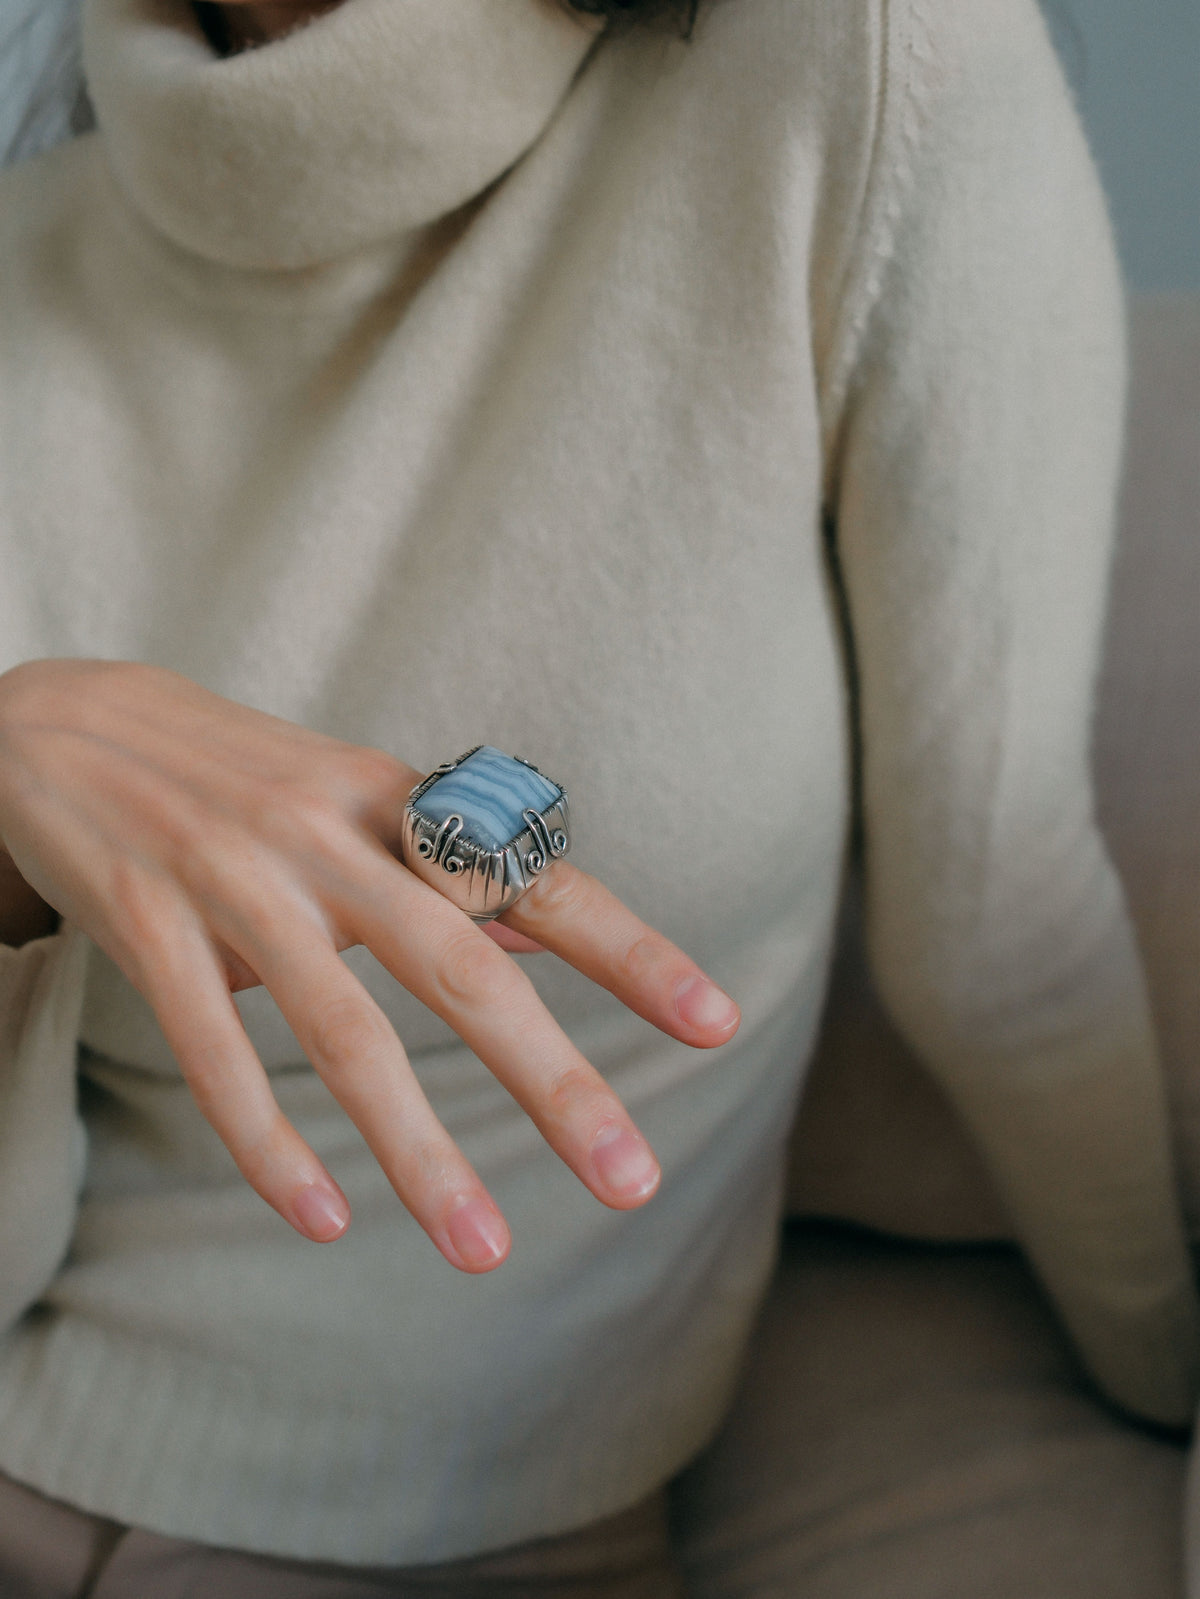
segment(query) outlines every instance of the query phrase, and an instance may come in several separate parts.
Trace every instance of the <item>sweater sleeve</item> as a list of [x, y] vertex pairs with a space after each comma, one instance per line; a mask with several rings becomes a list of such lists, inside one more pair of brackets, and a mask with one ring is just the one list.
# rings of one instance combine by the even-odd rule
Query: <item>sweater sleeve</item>
[[857, 707], [868, 946], [879, 989], [894, 1019], [958, 1107], [984, 1154], [1015, 1227], [1096, 1380], [1121, 1406], [1169, 1425], [1190, 1420], [1200, 1358], [1200, 1326], [1173, 1181], [1164, 1098], [1140, 965], [1121, 891], [1095, 822], [1090, 775], [1090, 717], [1103, 623], [1122, 435], [1124, 342], [1121, 290], [1105, 207], [1083, 137], [1034, 0], [911, 0], [885, 9], [879, 123], [855, 269], [825, 385], [827, 503], [846, 612]]
[[0, 945], [0, 1330], [10, 1327], [44, 1290], [65, 1255], [73, 1229], [84, 1158], [84, 1136], [77, 1110], [76, 1049], [89, 943], [77, 929], [68, 927], [17, 949]]

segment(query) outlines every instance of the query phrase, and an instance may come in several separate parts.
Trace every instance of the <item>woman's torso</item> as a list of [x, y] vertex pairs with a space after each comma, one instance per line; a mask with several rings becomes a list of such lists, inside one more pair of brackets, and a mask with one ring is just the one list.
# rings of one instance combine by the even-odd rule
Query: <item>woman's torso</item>
[[[37, 318], [2, 332], [3, 660], [77, 654], [155, 661], [236, 699], [426, 768], [483, 740], [530, 757], [571, 792], [579, 861], [692, 954], [741, 1000], [747, 1021], [733, 1046], [706, 1056], [666, 1040], [549, 956], [527, 964], [554, 1013], [624, 1096], [664, 1162], [664, 1191], [644, 1215], [613, 1217], [582, 1192], [471, 1055], [361, 950], [348, 956], [393, 1021], [431, 1098], [514, 1224], [515, 1257], [494, 1280], [457, 1280], [431, 1252], [260, 990], [239, 1002], [284, 1106], [345, 1186], [357, 1213], [351, 1236], [327, 1252], [283, 1236], [194, 1109], [149, 1010], [106, 958], [94, 956], [83, 1022], [83, 1102], [91, 1152], [74, 1247], [37, 1323], [9, 1343], [0, 1392], [22, 1389], [2, 1464], [20, 1475], [20, 1432], [50, 1405], [30, 1373], [58, 1370], [91, 1439], [49, 1487], [64, 1494], [114, 1446], [132, 1459], [105, 1510], [136, 1504], [179, 1532], [255, 1547], [264, 1512], [234, 1488], [249, 1473], [272, 1505], [271, 1547], [352, 1559], [436, 1559], [599, 1515], [674, 1468], [716, 1419], [769, 1258], [779, 1155], [823, 981], [847, 815], [845, 694], [821, 536], [819, 370], [843, 244], [825, 215], [827, 111], [801, 16], [781, 29], [765, 4], [718, 7], [691, 46], [635, 38], [600, 48], [531, 152], [487, 194], [429, 233], [320, 270], [273, 274], [208, 266], [160, 237], [114, 190], [96, 139], [44, 164], [44, 199], [8, 192], [8, 214], [44, 210], [5, 274]], [[312, 1437], [353, 1503], [325, 1504], [293, 1456]], [[99, 1418], [90, 1385], [134, 1388]], [[238, 1470], [214, 1488], [215, 1463], [234, 1437]], [[866, 153], [841, 152], [846, 182]]]

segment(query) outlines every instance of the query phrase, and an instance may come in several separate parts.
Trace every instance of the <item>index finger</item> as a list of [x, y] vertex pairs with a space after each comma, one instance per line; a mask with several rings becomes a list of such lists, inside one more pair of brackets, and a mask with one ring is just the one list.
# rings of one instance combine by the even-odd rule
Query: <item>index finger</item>
[[510, 910], [497, 920], [560, 956], [594, 982], [612, 992], [627, 1007], [668, 1034], [695, 1047], [714, 1048], [726, 1042], [736, 1031], [741, 1019], [738, 1005], [671, 941], [646, 924], [597, 879], [562, 860], [553, 861]]

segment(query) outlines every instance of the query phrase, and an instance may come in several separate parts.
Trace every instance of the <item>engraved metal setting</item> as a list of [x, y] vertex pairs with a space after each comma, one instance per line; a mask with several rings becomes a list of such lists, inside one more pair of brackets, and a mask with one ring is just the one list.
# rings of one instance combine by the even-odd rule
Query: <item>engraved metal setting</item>
[[512, 906], [554, 859], [563, 858], [570, 849], [570, 823], [567, 793], [523, 757], [510, 757], [535, 773], [557, 790], [557, 798], [541, 811], [528, 807], [521, 812], [525, 827], [499, 849], [486, 849], [464, 834], [466, 818], [454, 812], [439, 823], [417, 809], [418, 801], [442, 778], [459, 767], [485, 746], [476, 745], [452, 762], [443, 763], [412, 789], [405, 807], [401, 839], [401, 857], [406, 867], [449, 899], [478, 923], [488, 922]]

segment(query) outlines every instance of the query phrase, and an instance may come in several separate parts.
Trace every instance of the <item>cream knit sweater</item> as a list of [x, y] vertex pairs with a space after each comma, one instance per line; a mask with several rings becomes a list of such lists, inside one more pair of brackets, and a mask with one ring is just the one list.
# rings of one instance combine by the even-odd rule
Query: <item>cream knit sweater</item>
[[605, 1212], [558, 1163], [476, 1060], [360, 950], [349, 956], [396, 1023], [429, 1095], [513, 1223], [513, 1259], [492, 1277], [457, 1277], [411, 1222], [260, 990], [240, 1002], [284, 1108], [341, 1180], [356, 1209], [350, 1235], [327, 1249], [305, 1244], [248, 1190], [190, 1100], [146, 1006], [74, 931], [0, 956], [0, 1468], [70, 1502], [177, 1536], [352, 1562], [435, 1561], [568, 1527], [630, 1503], [684, 1463], [718, 1421], [771, 1260], [784, 1138], [821, 998], [850, 812], [847, 680], [821, 528], [831, 527], [854, 641], [871, 944], [882, 991], [979, 1138], [1021, 1234], [1095, 1375], [1122, 1404], [1170, 1422], [1189, 1416], [1198, 1343], [1142, 984], [1120, 893], [1091, 818], [1087, 732], [1118, 463], [1123, 357], [1118, 288], [1103, 201], [1032, 0], [720, 0], [688, 44], [643, 34], [599, 42], [547, 0], [352, 0], [283, 43], [215, 63], [181, 0], [88, 0], [87, 61], [101, 132], [10, 172], [0, 185], [0, 667], [46, 655], [155, 660], [234, 698], [425, 767], [485, 739], [532, 757], [571, 789], [581, 862], [696, 956], [744, 1005], [742, 1033], [711, 1056], [665, 1039], [548, 956], [530, 966], [553, 1011], [628, 1102], [664, 1161], [663, 1191], [642, 1213]]

